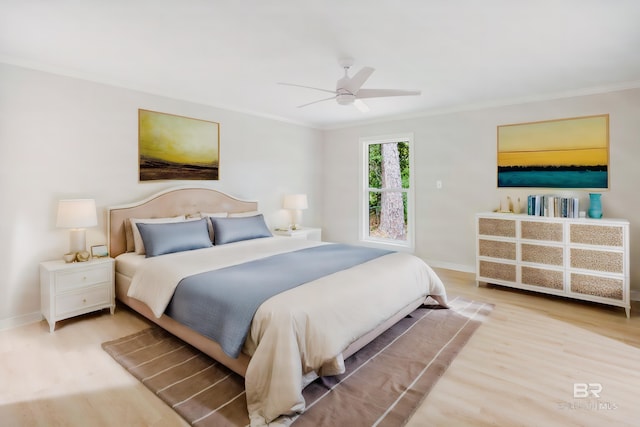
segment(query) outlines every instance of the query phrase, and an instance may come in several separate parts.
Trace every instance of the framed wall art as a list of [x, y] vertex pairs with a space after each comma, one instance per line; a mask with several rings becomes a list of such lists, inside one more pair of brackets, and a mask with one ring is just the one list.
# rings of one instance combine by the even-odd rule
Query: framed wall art
[[523, 187], [585, 189], [608, 189], [609, 155], [609, 114], [604, 115], [589, 116], [510, 125], [502, 125], [497, 127], [497, 175], [498, 187]]
[[220, 127], [219, 123], [146, 110], [139, 109], [139, 181], [168, 180], [219, 180], [219, 157]]

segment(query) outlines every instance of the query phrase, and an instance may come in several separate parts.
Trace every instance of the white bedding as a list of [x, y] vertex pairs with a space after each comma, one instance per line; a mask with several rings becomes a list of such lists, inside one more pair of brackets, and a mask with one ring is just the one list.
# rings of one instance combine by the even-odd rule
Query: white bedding
[[117, 272], [120, 273], [129, 278], [132, 278], [138, 269], [141, 264], [145, 262], [147, 256], [137, 254], [134, 252], [129, 252], [118, 255], [116, 258]]
[[[335, 375], [345, 370], [341, 353], [347, 346], [397, 313], [411, 302], [424, 300], [427, 295], [440, 297], [440, 301], [447, 302], [444, 286], [433, 270], [417, 257], [403, 253], [393, 253], [292, 289], [269, 299], [260, 306], [254, 317], [249, 335], [242, 351], [251, 357], [245, 379], [249, 415], [253, 425], [288, 424], [296, 414], [302, 413], [306, 406], [301, 392], [308, 378], [316, 375]], [[326, 243], [284, 238], [263, 238], [210, 248], [165, 255], [147, 259], [139, 265], [127, 294], [146, 303], [159, 318], [170, 300], [177, 283], [184, 277], [212, 269], [233, 265], [266, 256]]]

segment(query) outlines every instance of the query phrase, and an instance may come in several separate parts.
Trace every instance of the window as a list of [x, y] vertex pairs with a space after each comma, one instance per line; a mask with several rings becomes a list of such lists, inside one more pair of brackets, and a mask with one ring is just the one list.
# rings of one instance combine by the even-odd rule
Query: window
[[413, 176], [411, 172], [413, 161], [413, 156], [411, 148], [413, 135], [393, 135], [395, 136], [362, 139], [362, 154], [363, 160], [361, 194], [360, 236], [362, 241], [382, 245], [391, 245], [402, 248], [413, 249], [413, 214], [414, 210], [413, 191]]

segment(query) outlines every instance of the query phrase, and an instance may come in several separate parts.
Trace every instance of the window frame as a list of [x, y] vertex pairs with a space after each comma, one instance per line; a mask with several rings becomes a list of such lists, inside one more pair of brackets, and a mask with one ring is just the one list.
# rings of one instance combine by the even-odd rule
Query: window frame
[[[415, 147], [413, 133], [395, 134], [360, 138], [360, 154], [359, 213], [359, 241], [364, 245], [396, 250], [413, 252], [415, 248], [415, 182], [414, 151]], [[397, 189], [373, 189], [383, 191], [398, 191], [405, 192], [407, 196], [407, 227], [406, 240], [399, 240], [374, 237], [369, 236], [369, 193], [371, 189], [369, 185], [369, 146], [376, 144], [392, 143], [407, 142], [409, 147], [409, 187]]]

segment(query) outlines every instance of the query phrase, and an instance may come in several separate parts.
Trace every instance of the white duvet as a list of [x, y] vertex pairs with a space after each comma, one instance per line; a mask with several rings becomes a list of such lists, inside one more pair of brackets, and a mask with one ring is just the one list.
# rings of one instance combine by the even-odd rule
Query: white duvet
[[[441, 281], [429, 266], [413, 255], [402, 253], [393, 253], [300, 286], [270, 298], [261, 305], [255, 315], [243, 351], [251, 357], [245, 379], [248, 409], [252, 426], [289, 424], [294, 417], [304, 411], [305, 407], [302, 390], [311, 376], [340, 374], [345, 369], [341, 353], [347, 346], [391, 317], [411, 302], [421, 300], [430, 295], [437, 298], [442, 304], [446, 304], [446, 292]], [[184, 277], [213, 269], [237, 264], [266, 256], [326, 243], [287, 238], [263, 238], [204, 249], [148, 258], [139, 268], [133, 278], [127, 295], [145, 302], [159, 318], [168, 304], [179, 281]]]

